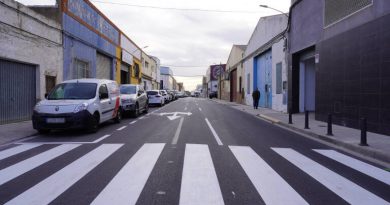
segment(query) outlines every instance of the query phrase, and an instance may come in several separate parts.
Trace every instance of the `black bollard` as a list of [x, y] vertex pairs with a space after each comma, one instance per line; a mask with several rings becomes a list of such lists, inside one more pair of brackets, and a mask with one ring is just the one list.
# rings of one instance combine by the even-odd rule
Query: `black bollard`
[[289, 113], [289, 124], [293, 124], [292, 121], [292, 113], [290, 108]]
[[332, 129], [332, 114], [328, 114], [328, 122], [327, 129], [328, 127], [327, 131], [327, 135], [329, 136], [333, 136]]
[[310, 129], [309, 126], [309, 111], [305, 111], [305, 128], [303, 129]]
[[361, 132], [361, 136], [360, 145], [363, 146], [368, 146], [367, 141], [367, 123], [366, 118], [361, 118], [360, 120]]

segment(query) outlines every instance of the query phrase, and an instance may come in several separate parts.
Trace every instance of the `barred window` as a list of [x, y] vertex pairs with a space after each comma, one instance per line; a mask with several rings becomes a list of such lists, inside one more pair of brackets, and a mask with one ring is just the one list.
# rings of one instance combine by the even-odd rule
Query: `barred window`
[[341, 20], [346, 17], [353, 14], [358, 11], [372, 4], [374, 0], [325, 0], [325, 10], [324, 23], [325, 27], [330, 25], [336, 22]]

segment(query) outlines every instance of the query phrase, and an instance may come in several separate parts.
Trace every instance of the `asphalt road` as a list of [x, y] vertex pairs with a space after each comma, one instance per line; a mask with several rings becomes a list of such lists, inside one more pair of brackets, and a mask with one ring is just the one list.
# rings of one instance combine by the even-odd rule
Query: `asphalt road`
[[0, 148], [0, 204], [170, 204], [300, 204], [390, 204], [390, 172], [381, 167], [354, 156], [283, 129], [225, 105], [218, 104], [207, 99], [185, 98], [171, 103], [161, 108], [151, 108], [148, 114], [142, 115], [136, 119], [126, 118], [120, 124], [104, 123], [96, 134], [88, 134], [78, 131], [54, 132]]

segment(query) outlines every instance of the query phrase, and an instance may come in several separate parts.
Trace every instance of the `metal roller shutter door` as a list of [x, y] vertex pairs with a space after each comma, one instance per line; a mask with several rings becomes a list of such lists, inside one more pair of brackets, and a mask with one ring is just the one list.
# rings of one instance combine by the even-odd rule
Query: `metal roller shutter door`
[[36, 67], [32, 65], [23, 64], [4, 60], [0, 59], [0, 124], [15, 122], [19, 121], [30, 120], [32, 115], [33, 109], [35, 105], [36, 101]]
[[112, 62], [111, 58], [108, 57], [99, 53], [97, 53], [97, 57], [96, 74], [96, 78], [101, 79], [111, 79], [111, 72]]

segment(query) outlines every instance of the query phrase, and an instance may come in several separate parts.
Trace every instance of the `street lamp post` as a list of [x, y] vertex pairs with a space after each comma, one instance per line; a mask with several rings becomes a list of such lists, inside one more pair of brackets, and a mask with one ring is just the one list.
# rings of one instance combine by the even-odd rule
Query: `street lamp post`
[[267, 5], [258, 5], [261, 7], [270, 9], [278, 12], [284, 15], [288, 18], [289, 17], [287, 13], [285, 13], [282, 11], [272, 7], [270, 7]]

